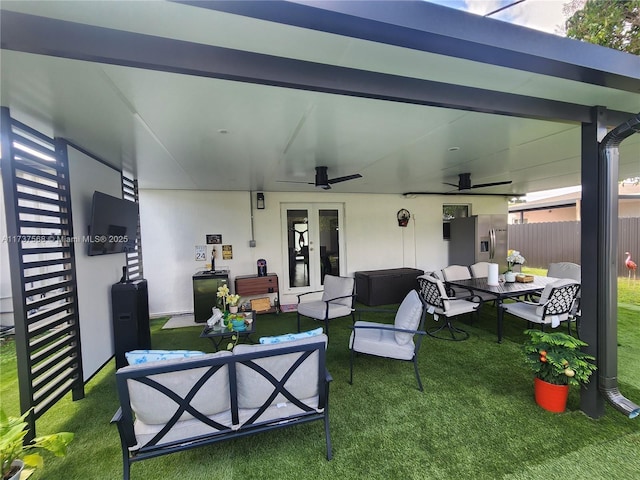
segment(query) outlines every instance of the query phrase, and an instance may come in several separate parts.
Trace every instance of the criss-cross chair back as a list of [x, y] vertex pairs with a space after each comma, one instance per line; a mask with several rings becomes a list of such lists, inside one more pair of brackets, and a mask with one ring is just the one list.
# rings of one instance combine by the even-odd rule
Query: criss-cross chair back
[[561, 279], [546, 285], [537, 302], [519, 301], [512, 303], [502, 303], [498, 311], [499, 319], [499, 324], [502, 324], [503, 312], [507, 312], [523, 319], [530, 323], [535, 323], [540, 324], [543, 329], [547, 324], [554, 328], [559, 326], [561, 322], [567, 322], [570, 335], [571, 333], [571, 322], [574, 318], [575, 312], [574, 306], [577, 301], [578, 294], [580, 290], [580, 284], [574, 280], [568, 279]]
[[558, 316], [560, 321], [567, 320], [569, 315], [573, 308], [577, 298], [580, 288], [580, 284], [572, 280], [564, 279], [547, 285], [543, 291], [536, 312], [544, 319], [549, 316]]
[[430, 275], [424, 275], [417, 278], [419, 287], [418, 294], [427, 308], [426, 312], [432, 315], [435, 321], [439, 321], [440, 314], [445, 317], [439, 326], [426, 330], [428, 334], [434, 337], [446, 340], [464, 340], [469, 337], [469, 333], [453, 325], [452, 320], [453, 318], [463, 314], [477, 312], [480, 304], [464, 298], [451, 299], [447, 294], [445, 287], [442, 281]]
[[424, 303], [435, 308], [443, 313], [448, 307], [446, 291], [442, 282], [437, 278], [433, 276], [418, 276], [419, 294]]

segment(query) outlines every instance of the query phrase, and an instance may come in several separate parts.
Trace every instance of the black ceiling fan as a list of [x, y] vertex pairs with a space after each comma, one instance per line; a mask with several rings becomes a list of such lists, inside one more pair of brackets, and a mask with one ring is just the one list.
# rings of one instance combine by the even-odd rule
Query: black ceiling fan
[[445, 185], [449, 185], [455, 187], [459, 191], [494, 186], [511, 184], [513, 181], [505, 181], [488, 183], [473, 185], [471, 183], [471, 173], [463, 173], [459, 175], [459, 179], [458, 184], [443, 182]]
[[355, 179], [363, 177], [361, 174], [356, 174], [329, 179], [328, 176], [328, 167], [324, 166], [315, 166], [316, 173], [315, 178], [315, 182], [284, 181], [278, 181], [284, 183], [303, 183], [313, 185], [326, 190], [331, 189], [331, 185], [337, 183]]
[[458, 174], [459, 179], [458, 184], [443, 182], [446, 185], [452, 186], [456, 190], [445, 192], [406, 192], [402, 195], [408, 196], [415, 195], [476, 195], [499, 196], [504, 196], [515, 197], [522, 196], [522, 194], [512, 193], [478, 193], [466, 192], [469, 190], [487, 187], [512, 184], [512, 181], [507, 181], [495, 182], [472, 185], [471, 180], [471, 174], [469, 173]]

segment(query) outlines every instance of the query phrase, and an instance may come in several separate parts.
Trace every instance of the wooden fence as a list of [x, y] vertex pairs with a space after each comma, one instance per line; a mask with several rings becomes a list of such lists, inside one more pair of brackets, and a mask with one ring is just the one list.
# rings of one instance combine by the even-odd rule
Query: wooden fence
[[[551, 222], [547, 223], [515, 224], [509, 225], [509, 248], [520, 251], [526, 259], [526, 265], [535, 268], [546, 268], [549, 263], [564, 261], [580, 264], [581, 230], [580, 222]], [[627, 276], [628, 272], [625, 266], [625, 252], [631, 252], [635, 262], [640, 264], [640, 217], [625, 217], [618, 220], [618, 276]]]

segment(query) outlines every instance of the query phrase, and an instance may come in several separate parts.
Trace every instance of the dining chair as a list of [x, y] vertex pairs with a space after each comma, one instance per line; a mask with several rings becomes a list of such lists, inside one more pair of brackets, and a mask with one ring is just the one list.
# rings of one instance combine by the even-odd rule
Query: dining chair
[[481, 303], [478, 301], [473, 302], [474, 296], [463, 298], [450, 298], [447, 294], [445, 287], [442, 281], [432, 276], [418, 276], [419, 295], [426, 308], [426, 313], [432, 315], [435, 321], [439, 322], [442, 315], [445, 319], [440, 326], [426, 331], [429, 335], [439, 339], [457, 341], [465, 340], [469, 337], [469, 333], [453, 325], [452, 321], [457, 316], [468, 313], [477, 313]]
[[[547, 276], [562, 279], [571, 279], [581, 283], [581, 266], [572, 262], [558, 262], [548, 264]], [[581, 313], [580, 309], [581, 295], [581, 291], [579, 291], [577, 297], [572, 314], [573, 313], [576, 317], [580, 317]]]
[[324, 280], [324, 288], [322, 296], [320, 300], [301, 302], [303, 296], [318, 292], [307, 292], [297, 295], [298, 300], [297, 309], [297, 322], [298, 332], [300, 332], [300, 317], [305, 316], [325, 323], [325, 333], [329, 335], [329, 320], [351, 315], [353, 323], [355, 319], [353, 308], [353, 304], [355, 296], [354, 290], [355, 280], [351, 277], [344, 277], [329, 275], [325, 275]]
[[[383, 312], [393, 313], [393, 310], [378, 309], [358, 311], [359, 320], [354, 323], [353, 330], [349, 340], [349, 348], [351, 352], [350, 365], [350, 385], [353, 381], [353, 365], [355, 353], [359, 353], [392, 359], [413, 362], [419, 390], [423, 391], [417, 363], [418, 353], [423, 337], [426, 333], [424, 329], [425, 308], [423, 303], [416, 291], [412, 289], [404, 298], [395, 315], [393, 324], [375, 322], [360, 320], [361, 315], [370, 312]], [[414, 343], [414, 338], [417, 334], [417, 339]]]
[[498, 313], [501, 322], [505, 311], [506, 312], [528, 321], [529, 328], [533, 323], [540, 324], [542, 329], [549, 324], [553, 328], [557, 327], [563, 322], [567, 322], [569, 334], [571, 334], [571, 322], [575, 317], [574, 308], [580, 288], [580, 284], [574, 280], [570, 279], [560, 279], [546, 285], [538, 301], [534, 302], [523, 300], [518, 300], [513, 303], [501, 303]]
[[[451, 265], [441, 269], [442, 278], [445, 282], [450, 281], [471, 279], [471, 272], [467, 266], [459, 265]], [[460, 287], [454, 287], [446, 286], [449, 297], [465, 297], [472, 294], [471, 290]]]
[[488, 278], [489, 262], [478, 262], [473, 264], [469, 268], [471, 272], [472, 277], [477, 278]]
[[[445, 283], [449, 281], [466, 280], [472, 278], [472, 272], [469, 267], [458, 265], [451, 265], [442, 269], [442, 273]], [[475, 296], [482, 300], [482, 302], [487, 301], [495, 302], [497, 296], [490, 294], [492, 293], [474, 291], [470, 289], [466, 289], [459, 287], [452, 287], [447, 285], [446, 287], [448, 294], [456, 298], [467, 298], [470, 296]], [[483, 275], [488, 277], [488, 265], [487, 268], [487, 275]]]

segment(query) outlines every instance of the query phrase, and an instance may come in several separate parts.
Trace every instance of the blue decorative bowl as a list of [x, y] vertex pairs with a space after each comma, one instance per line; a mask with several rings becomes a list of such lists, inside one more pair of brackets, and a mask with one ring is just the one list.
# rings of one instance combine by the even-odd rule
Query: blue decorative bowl
[[246, 329], [245, 325], [244, 320], [233, 320], [232, 323], [233, 329], [237, 331], [241, 331]]

